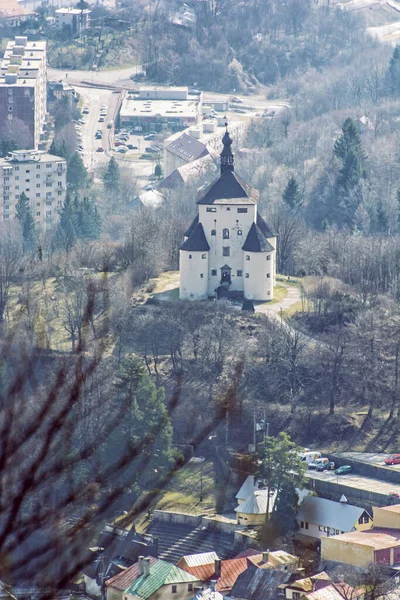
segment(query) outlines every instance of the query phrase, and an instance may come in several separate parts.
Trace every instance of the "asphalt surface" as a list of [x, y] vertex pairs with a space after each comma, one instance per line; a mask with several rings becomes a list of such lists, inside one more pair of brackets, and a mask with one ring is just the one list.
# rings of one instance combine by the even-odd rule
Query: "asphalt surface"
[[349, 452], [333, 453], [337, 457], [345, 460], [346, 458], [359, 461], [364, 463], [395, 470], [400, 472], [400, 464], [396, 465], [385, 465], [385, 459], [389, 457], [393, 454], [400, 453], [397, 450], [393, 453], [376, 453], [354, 452]]
[[352, 488], [364, 490], [385, 495], [396, 493], [400, 495], [400, 484], [396, 484], [362, 476], [354, 474], [336, 475], [333, 471], [317, 472], [313, 470], [307, 470], [305, 476], [309, 479], [313, 479], [330, 482], [335, 484], [347, 486]]

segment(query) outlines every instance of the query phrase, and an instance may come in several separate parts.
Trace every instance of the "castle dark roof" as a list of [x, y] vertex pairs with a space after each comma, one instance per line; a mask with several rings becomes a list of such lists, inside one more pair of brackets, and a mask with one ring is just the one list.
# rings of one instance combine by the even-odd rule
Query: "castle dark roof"
[[257, 218], [256, 223], [259, 228], [266, 238], [276, 237], [275, 236], [276, 234], [274, 233], [267, 223], [260, 214], [261, 213], [257, 212]]
[[190, 236], [194, 230], [199, 221], [199, 215], [197, 214], [196, 216], [189, 227], [184, 233], [184, 237], [190, 237]]
[[258, 191], [248, 185], [233, 171], [229, 170], [225, 170], [221, 174], [219, 178], [215, 181], [205, 190], [201, 190], [196, 203], [201, 205], [218, 203], [219, 204], [256, 204], [258, 201]]
[[180, 247], [181, 250], [188, 251], [201, 251], [205, 252], [210, 250], [210, 247], [205, 236], [204, 230], [202, 224], [198, 223], [192, 232], [190, 236]]
[[261, 230], [254, 222], [250, 229], [245, 242], [242, 248], [242, 250], [249, 252], [269, 252], [274, 250], [273, 246], [270, 244]]

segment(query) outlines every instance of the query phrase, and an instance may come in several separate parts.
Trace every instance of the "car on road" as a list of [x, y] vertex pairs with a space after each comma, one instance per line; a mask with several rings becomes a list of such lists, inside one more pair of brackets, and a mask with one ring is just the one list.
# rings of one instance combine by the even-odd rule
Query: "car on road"
[[321, 472], [327, 470], [334, 470], [335, 468], [335, 463], [331, 461], [326, 462], [321, 464], [318, 464], [316, 468], [316, 471]]
[[138, 146], [132, 144], [128, 144], [127, 147], [130, 150], [137, 150], [138, 148]]
[[84, 107], [82, 111], [82, 114], [89, 114], [89, 109], [88, 107]]
[[101, 123], [105, 121], [105, 117], [104, 116], [100, 116], [98, 122], [102, 122]]
[[341, 475], [348, 474], [352, 472], [352, 467], [349, 465], [343, 465], [335, 470], [335, 474], [337, 475]]
[[99, 146], [96, 151], [97, 152], [101, 153], [104, 152], [104, 148], [101, 146]]
[[102, 132], [96, 132], [95, 137], [97, 139], [102, 139]]
[[158, 153], [159, 151], [159, 150], [152, 147], [146, 147], [145, 150], [145, 152], [150, 153]]
[[107, 128], [111, 129], [112, 128], [114, 124], [113, 120], [112, 120], [107, 124]]
[[395, 454], [385, 459], [385, 464], [388, 465], [393, 465], [400, 464], [400, 454]]
[[144, 140], [148, 141], [153, 140], [156, 136], [156, 134], [152, 133], [150, 134], [149, 134], [145, 136], [144, 135]]
[[116, 151], [119, 153], [125, 153], [127, 152], [127, 148], [125, 147], [119, 147]]

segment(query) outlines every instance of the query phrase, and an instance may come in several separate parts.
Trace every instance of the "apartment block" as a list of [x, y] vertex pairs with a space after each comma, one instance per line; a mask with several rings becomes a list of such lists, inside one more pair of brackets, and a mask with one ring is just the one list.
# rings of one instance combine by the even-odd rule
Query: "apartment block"
[[0, 220], [6, 221], [16, 218], [16, 205], [22, 192], [26, 194], [30, 201], [36, 225], [42, 229], [48, 229], [58, 222], [59, 212], [65, 200], [67, 188], [66, 175], [67, 170], [65, 159], [35, 150], [20, 150], [12, 152], [7, 158], [0, 159]]
[[8, 43], [0, 67], [0, 133], [11, 133], [24, 148], [37, 149], [39, 145], [46, 117], [46, 41], [30, 41], [24, 36], [18, 36]]
[[77, 33], [89, 27], [90, 25], [90, 17], [91, 11], [87, 9], [80, 9], [68, 7], [69, 8], [61, 8], [55, 11], [55, 19], [56, 17], [55, 25], [58, 29], [62, 29], [68, 27], [72, 33]]

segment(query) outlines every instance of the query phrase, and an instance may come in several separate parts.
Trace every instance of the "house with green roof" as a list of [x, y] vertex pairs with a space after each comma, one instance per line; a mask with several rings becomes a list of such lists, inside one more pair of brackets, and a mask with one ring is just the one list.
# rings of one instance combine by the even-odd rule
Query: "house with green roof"
[[172, 564], [159, 559], [139, 557], [138, 563], [105, 582], [106, 588], [106, 600], [191, 600], [203, 586], [202, 582], [195, 576]]

